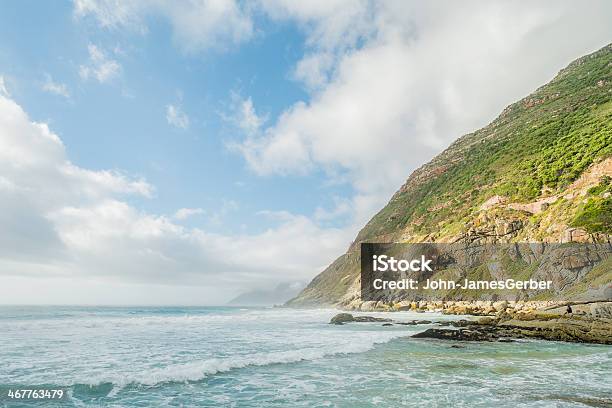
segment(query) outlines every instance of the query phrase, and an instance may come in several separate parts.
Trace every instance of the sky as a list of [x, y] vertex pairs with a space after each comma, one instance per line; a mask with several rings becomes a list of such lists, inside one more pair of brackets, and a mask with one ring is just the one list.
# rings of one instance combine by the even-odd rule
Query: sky
[[0, 304], [220, 305], [242, 292], [274, 287], [280, 282], [307, 282], [347, 249], [357, 232], [386, 202], [411, 173], [460, 136], [486, 125], [511, 103], [545, 83], [572, 60], [602, 47], [612, 40], [612, 3], [605, 1], [452, 1], [256, 0], [249, 2], [230, 0], [83, 0], [48, 2], [11, 0], [0, 2]]

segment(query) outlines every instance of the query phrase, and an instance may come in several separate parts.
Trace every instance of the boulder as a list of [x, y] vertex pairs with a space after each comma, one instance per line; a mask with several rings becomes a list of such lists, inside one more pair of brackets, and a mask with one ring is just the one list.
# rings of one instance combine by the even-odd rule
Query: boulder
[[492, 325], [497, 323], [497, 320], [491, 317], [487, 316], [477, 319], [479, 320], [477, 321], [479, 325]]
[[502, 301], [494, 302], [492, 306], [498, 312], [505, 311], [508, 306], [508, 302], [504, 300], [505, 301]]
[[332, 324], [341, 325], [345, 323], [352, 322], [391, 322], [393, 319], [385, 318], [379, 318], [371, 316], [354, 316], [349, 313], [340, 313], [331, 318], [329, 323]]
[[364, 301], [360, 306], [360, 310], [363, 311], [375, 311], [377, 302], [375, 301]]
[[346, 313], [340, 313], [332, 317], [332, 318], [329, 323], [332, 324], [340, 325], [349, 322], [355, 321], [354, 317], [352, 314]]
[[359, 310], [362, 302], [361, 301], [360, 299], [353, 299], [346, 307], [347, 309], [352, 310]]
[[430, 328], [423, 332], [416, 334], [410, 337], [417, 338], [430, 338], [446, 340], [471, 341], [494, 341], [498, 338], [486, 332], [478, 330], [462, 329], [457, 330], [449, 329]]
[[591, 317], [594, 317], [612, 319], [612, 303], [609, 302], [605, 303], [595, 303], [591, 304], [589, 308]]

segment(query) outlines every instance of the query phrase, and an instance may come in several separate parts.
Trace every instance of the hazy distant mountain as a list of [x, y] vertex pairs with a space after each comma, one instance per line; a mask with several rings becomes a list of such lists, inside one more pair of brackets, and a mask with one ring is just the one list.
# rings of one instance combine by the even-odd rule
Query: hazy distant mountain
[[278, 284], [275, 288], [271, 289], [254, 290], [241, 294], [230, 301], [227, 305], [242, 306], [268, 306], [282, 304], [295, 297], [306, 285], [304, 282], [286, 282]]

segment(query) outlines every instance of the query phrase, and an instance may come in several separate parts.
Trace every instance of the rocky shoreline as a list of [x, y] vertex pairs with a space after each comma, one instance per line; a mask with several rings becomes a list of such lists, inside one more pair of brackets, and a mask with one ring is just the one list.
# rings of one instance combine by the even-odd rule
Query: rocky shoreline
[[[518, 339], [534, 339], [612, 345], [612, 321], [608, 319], [595, 319], [576, 316], [553, 316], [527, 320], [520, 320], [511, 318], [507, 320], [501, 319], [481, 318], [475, 321], [462, 321], [457, 329], [437, 328], [431, 328], [411, 336], [415, 338], [428, 338], [467, 341], [485, 341], [489, 342], [496, 341], [508, 342]], [[450, 324], [456, 326], [456, 322]]]
[[566, 305], [572, 305], [575, 314], [584, 316], [601, 317], [612, 319], [612, 301], [561, 302], [557, 301], [446, 301], [406, 301], [394, 302], [372, 301], [362, 301], [357, 299], [346, 304], [336, 304], [338, 308], [348, 311], [379, 312], [412, 311], [419, 313], [424, 312], [440, 312], [444, 314], [484, 316], [494, 316], [502, 312], [510, 314], [532, 314], [546, 311], [550, 313], [564, 313]]
[[[435, 322], [428, 320], [397, 321], [393, 319], [368, 316], [354, 316], [349, 313], [339, 313], [331, 319], [330, 324], [339, 324], [366, 322], [381, 322], [383, 326], [402, 325], [435, 324], [440, 327], [429, 328], [410, 337], [460, 341], [512, 342], [516, 339], [535, 339], [612, 345], [612, 302], [599, 302], [588, 304], [575, 304], [571, 314], [564, 313], [564, 308], [557, 305], [553, 308], [544, 309], [504, 307], [492, 313], [469, 320], [465, 319], [454, 321], [441, 321]], [[464, 310], [463, 308], [452, 308], [451, 311]], [[449, 314], [447, 309], [442, 309], [443, 313]], [[473, 313], [451, 313], [455, 314], [475, 314]]]

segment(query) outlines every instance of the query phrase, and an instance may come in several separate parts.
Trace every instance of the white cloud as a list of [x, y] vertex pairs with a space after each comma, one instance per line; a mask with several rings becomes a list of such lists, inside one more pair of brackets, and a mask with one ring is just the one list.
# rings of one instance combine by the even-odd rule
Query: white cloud
[[70, 93], [66, 84], [55, 82], [52, 77], [48, 74], [45, 75], [45, 81], [42, 86], [43, 91], [60, 96], [67, 98], [70, 98]]
[[219, 209], [213, 212], [209, 217], [208, 221], [213, 225], [218, 225], [218, 226], [222, 225], [225, 220], [226, 216], [232, 212], [237, 210], [239, 207], [238, 203], [233, 200], [224, 199]]
[[4, 77], [1, 74], [0, 76], [0, 95], [9, 96], [10, 96], [10, 94], [6, 86]]
[[298, 23], [308, 35], [307, 45], [324, 52], [339, 51], [354, 47], [357, 41], [368, 38], [375, 33], [377, 26], [372, 24], [376, 8], [381, 6], [378, 3], [366, 0], [313, 0], [309, 1], [277, 0], [259, 0], [259, 6], [271, 19], [283, 21], [288, 20]]
[[258, 116], [254, 109], [253, 104], [251, 98], [241, 101], [239, 105], [238, 115], [237, 119], [239, 127], [247, 134], [254, 134], [258, 132], [260, 128], [266, 120], [266, 118]]
[[349, 180], [356, 191], [353, 204], [358, 219], [364, 223], [405, 180], [408, 174], [458, 137], [488, 123], [508, 104], [522, 97], [552, 78], [555, 73], [573, 59], [605, 45], [612, 36], [612, 3], [599, 1], [585, 3], [565, 2], [461, 2], [445, 1], [354, 2], [332, 1], [298, 2], [278, 0], [263, 0], [263, 8], [273, 19], [293, 21], [303, 27], [307, 37], [307, 52], [295, 68], [294, 77], [302, 81], [311, 92], [308, 100], [298, 102], [287, 108], [271, 125], [256, 132], [245, 132], [245, 138], [234, 148], [241, 152], [250, 167], [259, 174], [303, 174], [315, 169], [324, 169], [331, 178], [340, 177]]
[[87, 64], [81, 65], [79, 68], [79, 74], [82, 79], [85, 80], [92, 78], [101, 83], [105, 83], [110, 81], [117, 77], [121, 72], [122, 68], [118, 61], [108, 57], [107, 53], [94, 44], [89, 44], [88, 47], [89, 60]]
[[204, 210], [200, 208], [182, 208], [178, 210], [174, 214], [173, 218], [177, 219], [178, 220], [185, 220], [193, 216], [198, 215], [204, 214]]
[[308, 89], [318, 90], [328, 83], [335, 60], [334, 56], [330, 53], [326, 52], [321, 52], [304, 56], [298, 63], [293, 73], [293, 77], [297, 80], [304, 83]]
[[76, 17], [82, 18], [88, 16], [93, 16], [101, 26], [109, 28], [115, 28], [123, 26], [130, 26], [144, 32], [146, 28], [141, 20], [141, 16], [139, 15], [140, 9], [144, 5], [139, 1], [116, 1], [110, 0], [106, 1], [92, 0], [74, 0], [74, 12]]
[[130, 0], [119, 2], [112, 0], [75, 0], [74, 4], [75, 16], [82, 18], [91, 16], [102, 26], [112, 28], [126, 28], [145, 33], [147, 29], [146, 18], [150, 16], [160, 16], [168, 20], [172, 28], [175, 43], [186, 52], [193, 52], [209, 48], [223, 48], [229, 45], [238, 44], [251, 38], [253, 34], [253, 23], [251, 19], [249, 7], [245, 3], [231, 0], [163, 1]]
[[[117, 171], [95, 171], [77, 166], [69, 161], [60, 138], [44, 124], [32, 122], [20, 106], [7, 97], [0, 96], [0, 291], [2, 302], [33, 303], [58, 302], [105, 303], [155, 303], [161, 301], [156, 296], [162, 293], [164, 303], [220, 303], [256, 285], [276, 284], [278, 280], [306, 280], [332, 260], [348, 243], [349, 237], [344, 230], [323, 228], [308, 218], [287, 213], [275, 222], [275, 226], [257, 234], [214, 234], [201, 229], [183, 227], [171, 218], [141, 211], [127, 202], [126, 195], [152, 197], [153, 188], [143, 180], [127, 176]], [[238, 207], [238, 203], [227, 199], [214, 217], [223, 217]], [[201, 213], [198, 208], [183, 208], [174, 215], [175, 220]], [[83, 290], [92, 290], [92, 300], [83, 300]], [[41, 282], [59, 293], [45, 294]], [[142, 293], [129, 297], [129, 285]], [[26, 284], [34, 288], [30, 295], [23, 289]], [[65, 290], [58, 282], [68, 282]], [[161, 285], [169, 285], [164, 293]]]
[[44, 124], [31, 122], [23, 111], [16, 103], [4, 96], [0, 96], [0, 171], [2, 181], [0, 188], [0, 260], [15, 260], [23, 258], [34, 265], [42, 258], [60, 259], [67, 255], [64, 244], [58, 236], [56, 227], [50, 215], [67, 205], [90, 205], [108, 197], [119, 196], [126, 194], [151, 195], [153, 190], [145, 181], [128, 177], [116, 171], [92, 171], [78, 167], [68, 160], [61, 140]]
[[227, 113], [225, 112], [220, 112], [220, 117], [229, 124], [234, 126], [242, 133], [249, 136], [253, 136], [258, 135], [263, 125], [268, 121], [268, 115], [261, 115], [256, 112], [251, 98], [243, 98], [239, 92], [233, 91], [230, 94], [230, 105]]
[[166, 106], [166, 119], [169, 124], [178, 128], [185, 129], [189, 128], [189, 117], [181, 110], [180, 106], [170, 104]]

